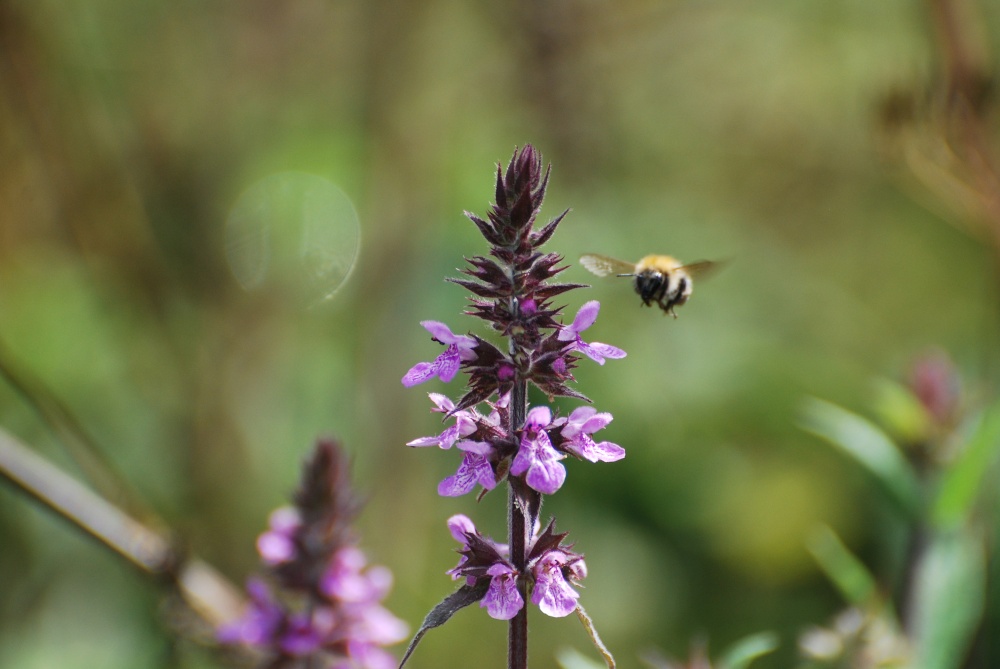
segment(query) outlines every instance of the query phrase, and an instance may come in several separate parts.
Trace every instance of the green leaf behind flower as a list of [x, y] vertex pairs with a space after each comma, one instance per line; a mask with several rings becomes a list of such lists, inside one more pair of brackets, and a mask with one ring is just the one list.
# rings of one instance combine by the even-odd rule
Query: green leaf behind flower
[[920, 485], [916, 474], [899, 449], [886, 434], [869, 421], [832, 403], [815, 398], [808, 398], [804, 404], [801, 412], [800, 425], [806, 430], [831, 443], [868, 470], [907, 516], [915, 518], [921, 506]]

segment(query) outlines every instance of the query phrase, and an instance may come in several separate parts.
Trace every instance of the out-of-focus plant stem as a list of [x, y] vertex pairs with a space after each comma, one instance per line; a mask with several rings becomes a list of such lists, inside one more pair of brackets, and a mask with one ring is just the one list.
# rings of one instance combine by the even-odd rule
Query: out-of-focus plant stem
[[165, 535], [142, 524], [34, 452], [7, 432], [0, 430], [0, 476], [120, 556], [149, 576], [171, 582], [186, 603], [213, 628], [238, 616], [244, 602], [238, 590], [210, 565], [195, 557], [186, 557]]

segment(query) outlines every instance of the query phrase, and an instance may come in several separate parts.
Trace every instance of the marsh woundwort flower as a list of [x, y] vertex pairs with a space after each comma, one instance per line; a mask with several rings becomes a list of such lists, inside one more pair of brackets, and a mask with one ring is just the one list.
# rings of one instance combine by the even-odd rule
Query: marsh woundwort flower
[[561, 427], [558, 444], [562, 450], [592, 462], [612, 462], [624, 458], [625, 450], [618, 445], [607, 441], [595, 442], [591, 435], [612, 421], [611, 413], [599, 413], [591, 406], [582, 406], [574, 410], [568, 418], [560, 418], [552, 423], [552, 427]]
[[424, 362], [418, 363], [405, 374], [402, 380], [403, 385], [408, 387], [422, 383], [436, 376], [445, 382], [449, 382], [457, 374], [461, 361], [474, 359], [474, 349], [477, 342], [470, 337], [453, 334], [445, 324], [434, 321], [424, 321], [420, 324], [431, 333], [434, 340], [446, 345], [446, 349], [431, 363]]
[[[520, 573], [508, 558], [507, 547], [481, 535], [470, 520], [464, 516], [454, 516], [448, 523], [453, 536], [462, 544], [460, 564], [448, 572], [455, 579], [464, 577], [468, 585], [475, 585], [478, 580], [489, 580], [489, 585], [480, 603], [494, 619], [508, 620], [516, 615], [524, 605], [524, 600], [515, 586]], [[555, 617], [565, 617], [575, 610], [579, 594], [571, 587], [571, 582], [578, 582], [586, 576], [586, 566], [582, 556], [571, 551], [570, 547], [560, 545], [566, 534], [556, 534], [551, 523], [542, 533], [535, 531], [529, 549], [524, 576], [532, 593], [530, 602], [539, 606], [543, 613]]]
[[336, 442], [321, 440], [304, 468], [303, 480], [292, 507], [283, 507], [271, 514], [268, 530], [260, 535], [257, 546], [263, 563], [267, 566], [269, 579], [253, 578], [247, 584], [249, 603], [243, 617], [220, 628], [218, 636], [223, 643], [248, 645], [264, 653], [267, 668], [303, 668], [317, 666], [335, 666], [341, 669], [392, 669], [397, 660], [382, 647], [402, 640], [408, 633], [407, 626], [381, 605], [392, 584], [392, 575], [386, 567], [369, 566], [351, 526], [359, 506], [349, 485], [346, 460]]
[[565, 467], [559, 462], [565, 456], [554, 449], [546, 429], [551, 423], [551, 410], [546, 406], [536, 406], [528, 412], [522, 432], [519, 449], [511, 465], [510, 474], [517, 476], [525, 475], [525, 481], [529, 487], [541, 493], [552, 494], [561, 487], [566, 477]]
[[478, 429], [475, 412], [469, 411], [456, 411], [454, 403], [446, 396], [436, 393], [429, 393], [430, 400], [438, 407], [434, 411], [444, 413], [448, 417], [454, 419], [455, 423], [444, 430], [440, 435], [420, 438], [407, 443], [408, 446], [418, 447], [431, 446], [437, 446], [443, 449], [449, 449], [461, 438], [467, 437], [475, 433]]
[[578, 594], [571, 584], [587, 573], [581, 556], [560, 545], [564, 534], [555, 535], [550, 526], [538, 533], [542, 495], [555, 493], [567, 481], [566, 457], [593, 462], [612, 462], [625, 456], [624, 448], [610, 442], [595, 442], [591, 435], [611, 422], [611, 414], [580, 406], [563, 418], [550, 406], [527, 407], [527, 388], [533, 385], [551, 400], [558, 396], [590, 401], [570, 385], [577, 363], [583, 355], [603, 365], [606, 359], [623, 358], [626, 352], [611, 345], [584, 341], [581, 334], [595, 323], [601, 306], [595, 300], [583, 304], [570, 324], [562, 324], [562, 307], [552, 303], [554, 298], [583, 285], [553, 281], [564, 268], [562, 255], [542, 251], [566, 213], [537, 228], [536, 222], [548, 182], [549, 170], [543, 172], [541, 156], [529, 145], [516, 152], [505, 171], [498, 165], [494, 203], [485, 218], [466, 213], [490, 246], [488, 254], [469, 257], [462, 278], [448, 279], [472, 293], [465, 314], [480, 319], [505, 343], [497, 345], [473, 333], [456, 333], [443, 323], [425, 320], [421, 324], [445, 349], [435, 360], [414, 365], [401, 380], [408, 387], [436, 378], [448, 384], [461, 370], [468, 377], [465, 389], [455, 401], [439, 393], [430, 393], [435, 412], [443, 413], [448, 424], [441, 433], [408, 442], [411, 447], [433, 446], [462, 453], [456, 473], [439, 482], [438, 493], [445, 496], [461, 496], [479, 487], [485, 492], [506, 481], [509, 487], [509, 544], [502, 547], [481, 536], [465, 516], [455, 516], [448, 524], [462, 545], [462, 562], [448, 573], [467, 584], [435, 610], [418, 634], [448, 618], [458, 608], [477, 600], [493, 618], [511, 620], [510, 667], [526, 666], [526, 620], [523, 606], [528, 597], [548, 615], [565, 616], [577, 608]]
[[580, 351], [602, 366], [606, 358], [617, 359], [625, 357], [627, 353], [616, 347], [598, 342], [588, 343], [582, 340], [581, 333], [587, 329], [595, 323], [600, 309], [600, 304], [595, 300], [588, 302], [581, 306], [571, 324], [560, 329], [557, 336], [560, 341], [568, 341], [573, 350]]

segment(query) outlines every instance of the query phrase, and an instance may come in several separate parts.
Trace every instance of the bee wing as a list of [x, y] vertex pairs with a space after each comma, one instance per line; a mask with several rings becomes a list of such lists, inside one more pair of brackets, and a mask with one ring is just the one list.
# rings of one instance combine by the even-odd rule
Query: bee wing
[[684, 270], [692, 277], [704, 276], [716, 270], [720, 267], [721, 263], [713, 261], [704, 260], [683, 265], [680, 269]]
[[635, 264], [596, 254], [586, 254], [580, 257], [580, 262], [582, 266], [592, 273], [598, 276], [603, 277], [615, 274], [633, 274], [635, 271]]

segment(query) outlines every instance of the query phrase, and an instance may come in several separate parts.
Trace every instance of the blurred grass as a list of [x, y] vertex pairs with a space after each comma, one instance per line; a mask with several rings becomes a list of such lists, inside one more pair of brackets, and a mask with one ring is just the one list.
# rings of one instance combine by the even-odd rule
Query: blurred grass
[[[593, 250], [633, 260], [650, 251], [730, 261], [673, 320], [641, 308], [625, 282], [597, 281], [591, 291], [566, 296], [571, 314], [584, 299], [602, 300], [601, 318], [588, 335], [628, 350], [628, 359], [579, 369], [579, 388], [616, 417], [605, 433], [629, 452], [615, 465], [569, 464], [568, 486], [546, 505], [589, 559], [586, 607], [624, 667], [649, 646], [684, 656], [691, 635], [706, 633], [717, 650], [754, 631], [777, 630], [785, 647], [755, 667], [788, 667], [795, 633], [835, 611], [839, 600], [808, 558], [805, 536], [823, 522], [877, 565], [889, 562], [876, 520], [887, 511], [866, 478], [794, 427], [795, 408], [806, 393], [861, 411], [871, 376], [896, 376], [917, 351], [939, 344], [971, 372], [992, 368], [996, 295], [986, 251], [906, 194], [876, 154], [874, 108], [886, 91], [931, 77], [934, 58], [921, 5], [905, 2], [612, 3], [518, 2], [504, 8], [431, 0], [415, 2], [54, 2], [42, 0], [0, 4], [0, 338], [16, 360], [59, 394], [133, 485], [205, 556], [238, 580], [254, 568], [253, 538], [295, 484], [300, 459], [316, 434], [335, 433], [353, 453], [358, 484], [371, 498], [361, 522], [367, 549], [397, 574], [391, 608], [414, 625], [452, 586], [442, 573], [456, 561], [443, 520], [466, 511], [488, 532], [503, 533], [499, 499], [439, 499], [434, 485], [456, 465], [447, 454], [408, 450], [404, 442], [439, 429], [422, 389], [406, 392], [397, 381], [410, 365], [435, 353], [418, 321], [433, 318], [464, 330], [462, 290], [441, 281], [484, 245], [461, 211], [483, 212], [492, 196], [492, 167], [529, 140], [553, 163], [548, 215], [574, 208], [549, 246], [571, 260]], [[201, 666], [209, 660], [185, 646], [175, 649], [159, 626], [155, 589], [6, 489], [0, 489], [0, 666]], [[241, 193], [260, 178], [289, 169], [321, 175], [350, 195], [361, 219], [361, 253], [352, 277], [330, 303], [303, 310], [277, 290], [242, 291], [225, 264], [224, 223]], [[471, 608], [428, 636], [413, 667], [461, 666], [473, 654], [484, 669], [502, 666], [504, 628]], [[65, 466], [72, 466], [44, 427], [10, 388], [0, 386], [0, 422]], [[557, 648], [588, 643], [576, 623], [534, 616], [533, 659], [549, 663]], [[985, 32], [1000, 37], [1000, 11], [983, 2]], [[563, 276], [588, 283], [593, 278], [574, 265]]]

